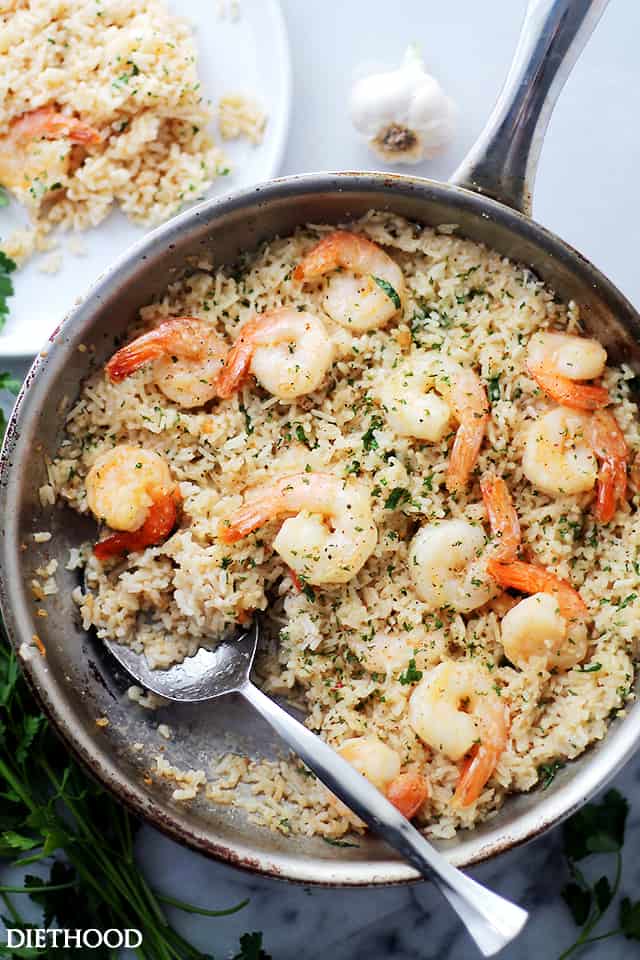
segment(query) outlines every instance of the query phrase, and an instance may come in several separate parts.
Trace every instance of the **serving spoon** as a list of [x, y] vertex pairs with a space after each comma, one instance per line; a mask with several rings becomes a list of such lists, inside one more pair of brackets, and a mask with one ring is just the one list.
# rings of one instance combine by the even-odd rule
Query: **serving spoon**
[[386, 798], [383, 794], [332, 748], [251, 683], [250, 676], [259, 636], [259, 621], [255, 619], [245, 632], [223, 641], [213, 650], [201, 648], [192, 656], [166, 670], [151, 670], [144, 654], [107, 640], [108, 649], [129, 674], [145, 688], [168, 700], [193, 703], [217, 698], [229, 693], [237, 693], [244, 697], [278, 733], [326, 786], [374, 831], [393, 847], [424, 876], [432, 880], [456, 912], [484, 956], [492, 956], [518, 935], [528, 918], [527, 912], [479, 884], [450, 864]]

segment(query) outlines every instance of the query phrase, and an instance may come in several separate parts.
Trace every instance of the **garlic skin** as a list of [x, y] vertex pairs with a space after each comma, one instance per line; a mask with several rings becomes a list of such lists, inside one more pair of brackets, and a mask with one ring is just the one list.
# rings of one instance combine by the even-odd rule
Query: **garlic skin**
[[357, 81], [352, 88], [350, 100], [350, 113], [355, 128], [366, 138], [371, 149], [386, 163], [417, 163], [425, 157], [430, 158], [443, 150], [451, 141], [454, 133], [456, 108], [452, 100], [445, 94], [437, 80], [426, 72], [422, 58], [414, 46], [409, 46], [401, 65], [397, 70], [371, 74]]

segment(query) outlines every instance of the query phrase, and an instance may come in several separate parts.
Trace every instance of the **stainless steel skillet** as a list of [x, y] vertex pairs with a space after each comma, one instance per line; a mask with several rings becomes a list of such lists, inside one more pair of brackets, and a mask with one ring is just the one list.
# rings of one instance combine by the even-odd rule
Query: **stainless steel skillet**
[[[270, 757], [280, 748], [274, 737], [237, 702], [168, 709], [156, 716], [132, 709], [125, 696], [126, 682], [81, 628], [71, 596], [78, 574], [64, 569], [69, 549], [94, 533], [94, 527], [68, 511], [41, 507], [39, 490], [46, 481], [45, 456], [55, 454], [66, 411], [78, 395], [80, 381], [110, 355], [116, 335], [122, 334], [139, 309], [206, 252], [217, 263], [231, 262], [265, 238], [287, 233], [305, 221], [339, 221], [378, 206], [427, 224], [458, 223], [459, 232], [526, 264], [564, 297], [579, 302], [587, 327], [605, 343], [614, 362], [623, 358], [640, 369], [640, 319], [630, 304], [589, 262], [527, 216], [536, 160], [551, 107], [568, 71], [605, 6], [604, 0], [531, 0], [513, 69], [490, 124], [452, 184], [372, 173], [319, 174], [273, 181], [224, 200], [209, 202], [174, 219], [127, 252], [96, 284], [65, 322], [31, 370], [10, 423], [0, 465], [0, 589], [3, 610], [13, 643], [26, 654], [26, 674], [67, 743], [106, 785], [125, 802], [170, 835], [206, 853], [264, 873], [307, 882], [354, 884], [386, 883], [415, 879], [415, 873], [369, 837], [356, 848], [334, 848], [317, 839], [290, 839], [251, 824], [240, 810], [200, 803], [185, 806], [170, 800], [171, 789], [154, 772], [153, 757], [160, 752], [177, 768], [205, 768], [208, 757], [229, 749]], [[499, 815], [472, 833], [440, 845], [456, 865], [471, 864], [530, 839], [572, 812], [631, 756], [640, 736], [640, 704], [614, 723], [605, 741], [562, 770], [549, 790], [510, 798]], [[60, 593], [47, 605], [49, 617], [38, 619], [29, 586], [32, 568], [57, 558]], [[169, 723], [175, 733], [168, 743], [157, 739], [157, 722]], [[54, 532], [51, 542], [34, 545], [31, 533], [45, 528]], [[49, 651], [45, 661], [28, 642], [37, 632]], [[94, 720], [106, 715], [110, 726], [99, 729]]]

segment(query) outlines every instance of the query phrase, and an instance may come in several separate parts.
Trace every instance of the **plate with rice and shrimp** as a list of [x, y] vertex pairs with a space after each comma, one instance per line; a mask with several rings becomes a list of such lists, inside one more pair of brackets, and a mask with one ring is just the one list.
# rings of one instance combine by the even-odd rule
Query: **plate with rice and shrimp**
[[[427, 834], [444, 839], [493, 815], [509, 794], [536, 789], [545, 771], [572, 759], [601, 738], [630, 695], [637, 619], [640, 613], [638, 415], [630, 394], [631, 369], [608, 365], [605, 348], [584, 334], [575, 302], [564, 303], [529, 270], [450, 230], [428, 228], [376, 210], [339, 227], [313, 223], [267, 243], [226, 268], [199, 264], [139, 312], [139, 322], [105, 365], [86, 382], [68, 417], [57, 457], [48, 465], [51, 499], [96, 519], [100, 529], [73, 557], [84, 577], [74, 596], [85, 629], [145, 652], [151, 667], [168, 667], [260, 612], [265, 638], [255, 672], [262, 687], [303, 707], [307, 722]], [[337, 839], [363, 825], [293, 758], [262, 759], [235, 751], [218, 753], [198, 782], [209, 802], [235, 804], [276, 832]]]

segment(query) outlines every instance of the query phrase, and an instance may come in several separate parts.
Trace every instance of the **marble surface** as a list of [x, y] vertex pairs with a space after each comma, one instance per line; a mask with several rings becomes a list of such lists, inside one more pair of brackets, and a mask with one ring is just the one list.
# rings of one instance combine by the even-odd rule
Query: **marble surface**
[[[375, 166], [373, 159], [355, 137], [346, 114], [345, 98], [354, 69], [366, 60], [394, 65], [409, 42], [419, 42], [429, 65], [460, 106], [459, 130], [454, 144], [444, 157], [418, 169], [423, 174], [446, 179], [480, 130], [499, 89], [513, 50], [524, 5], [522, 0], [454, 0], [402, 0], [391, 6], [383, 0], [282, 0], [291, 35], [296, 93], [291, 135], [282, 173]], [[333, 960], [435, 958], [463, 960], [479, 955], [436, 890], [426, 883], [404, 888], [347, 890], [311, 889], [251, 876], [185, 850], [147, 827], [140, 833], [139, 856], [156, 887], [204, 906], [222, 908], [250, 896], [250, 905], [232, 918], [209, 920], [175, 914], [180, 929], [217, 958], [231, 956], [243, 930], [263, 930], [266, 949], [278, 960], [319, 960], [330, 954]], [[640, 271], [637, 266], [640, 243], [640, 193], [635, 186], [640, 152], [640, 62], [636, 50], [640, 29], [640, 4], [635, 0], [617, 0], [610, 7], [567, 84], [551, 122], [540, 165], [535, 200], [535, 216], [591, 258], [636, 304], [640, 304]], [[531, 920], [521, 937], [501, 955], [507, 960], [554, 960], [575, 937], [575, 928], [559, 895], [565, 880], [559, 830], [473, 871], [473, 876], [531, 910]], [[640, 885], [640, 801], [634, 802], [640, 775], [640, 758], [630, 763], [614, 783], [633, 802], [622, 889], [637, 896]], [[637, 946], [618, 938], [590, 948], [590, 960], [620, 960], [637, 954]], [[14, 365], [14, 372], [23, 375], [26, 365]]]

